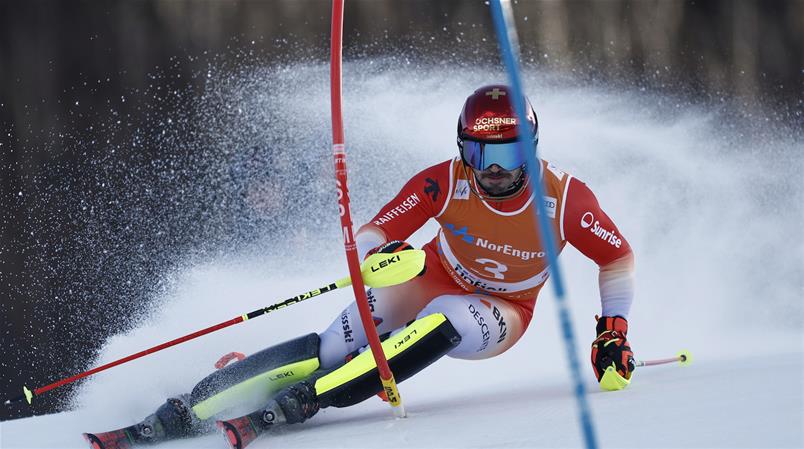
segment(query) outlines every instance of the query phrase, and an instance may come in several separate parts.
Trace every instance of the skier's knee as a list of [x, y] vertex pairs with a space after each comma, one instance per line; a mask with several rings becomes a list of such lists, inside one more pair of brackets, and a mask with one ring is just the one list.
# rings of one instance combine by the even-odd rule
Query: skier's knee
[[420, 312], [418, 316], [422, 317], [436, 313], [443, 314], [449, 321], [459, 335], [472, 339], [472, 336], [478, 332], [488, 334], [490, 323], [485, 323], [480, 314], [481, 313], [473, 303], [467, 300], [467, 295], [444, 295], [436, 298], [432, 301]]
[[438, 297], [432, 301], [420, 314], [443, 313], [450, 321], [462, 339], [461, 343], [448, 353], [449, 357], [471, 360], [484, 359], [498, 355], [511, 347], [522, 335], [524, 328], [515, 307], [511, 303], [498, 298], [474, 294], [470, 295], [446, 295]]

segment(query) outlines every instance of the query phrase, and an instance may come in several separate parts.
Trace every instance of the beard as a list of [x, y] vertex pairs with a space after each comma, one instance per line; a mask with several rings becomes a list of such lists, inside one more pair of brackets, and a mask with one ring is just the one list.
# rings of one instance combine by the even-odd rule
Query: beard
[[494, 171], [490, 168], [483, 171], [472, 169], [478, 184], [482, 187], [485, 192], [492, 196], [496, 196], [506, 194], [510, 194], [520, 178], [523, 171], [521, 167], [510, 171], [501, 169]]

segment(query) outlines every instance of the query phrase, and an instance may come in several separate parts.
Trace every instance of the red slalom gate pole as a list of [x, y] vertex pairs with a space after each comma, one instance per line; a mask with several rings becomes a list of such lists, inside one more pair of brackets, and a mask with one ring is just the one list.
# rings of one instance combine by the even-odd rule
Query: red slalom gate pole
[[367, 336], [383, 387], [395, 416], [404, 417], [405, 413], [395, 380], [389, 366], [373, 321], [360, 269], [360, 264], [353, 233], [348, 190], [345, 144], [342, 109], [342, 40], [344, 5], [344, 0], [333, 0], [331, 36], [331, 51], [330, 70], [332, 127], [333, 141], [332, 147], [334, 160], [340, 216], [347, 260], [353, 288], [361, 320]]

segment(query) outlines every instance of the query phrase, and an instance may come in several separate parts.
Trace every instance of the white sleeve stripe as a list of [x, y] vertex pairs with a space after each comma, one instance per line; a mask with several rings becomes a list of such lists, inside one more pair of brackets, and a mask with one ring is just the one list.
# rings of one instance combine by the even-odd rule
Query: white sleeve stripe
[[386, 243], [386, 236], [374, 228], [369, 227], [367, 228], [362, 228], [355, 237], [355, 241], [360, 261], [365, 259], [366, 254], [372, 249]]
[[628, 319], [630, 309], [632, 302], [630, 299], [619, 298], [615, 299], [609, 299], [602, 301], [602, 307], [601, 312], [602, 316], [620, 316], [626, 319]]
[[600, 267], [599, 278], [599, 287], [600, 291], [602, 312], [604, 316], [614, 316], [618, 315], [627, 319], [630, 308], [634, 297], [635, 283], [634, 263], [632, 255], [630, 255]]
[[605, 316], [614, 316], [618, 315], [627, 319], [634, 295], [634, 275], [632, 271], [606, 275], [603, 271], [600, 275], [599, 286], [600, 290], [602, 314]]
[[560, 238], [562, 241], [566, 240], [564, 228], [564, 219], [566, 203], [567, 195], [572, 178], [569, 174], [562, 194], [561, 206], [559, 218]]

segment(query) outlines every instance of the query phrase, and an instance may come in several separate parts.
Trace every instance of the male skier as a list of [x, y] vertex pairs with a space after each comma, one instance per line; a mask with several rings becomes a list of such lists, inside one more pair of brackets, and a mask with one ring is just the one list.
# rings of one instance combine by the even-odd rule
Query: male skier
[[[412, 248], [404, 241], [433, 217], [441, 225], [438, 234], [423, 248], [426, 254], [425, 272], [405, 284], [368, 290], [367, 296], [389, 365], [399, 382], [413, 375], [444, 355], [465, 359], [484, 359], [503, 353], [520, 339], [532, 318], [536, 297], [549, 276], [544, 244], [537, 230], [534, 201], [543, 201], [560, 252], [568, 242], [600, 266], [599, 280], [601, 309], [590, 356], [596, 377], [619, 389], [627, 385], [635, 365], [626, 335], [628, 313], [633, 299], [634, 257], [629, 244], [600, 206], [592, 191], [582, 182], [545, 161], [539, 161], [538, 172], [529, 173], [517, 145], [517, 120], [508, 86], [492, 85], [479, 88], [467, 98], [459, 117], [457, 133], [459, 156], [427, 168], [410, 179], [398, 194], [355, 234], [360, 258], [376, 252], [391, 253]], [[356, 305], [352, 303], [320, 334], [313, 333], [269, 348], [211, 374], [197, 385], [192, 393], [170, 399], [140, 424], [104, 434], [85, 434], [95, 449], [124, 449], [134, 445], [199, 434], [213, 429], [212, 420], [247, 400], [260, 401], [255, 412], [218, 423], [233, 448], [243, 448], [261, 433], [279, 425], [304, 422], [325, 406], [345, 407], [355, 404], [383, 391]], [[538, 121], [529, 101], [527, 123], [534, 131], [534, 152], [538, 141]], [[544, 196], [536, 199], [528, 186], [529, 176], [544, 184]]]

